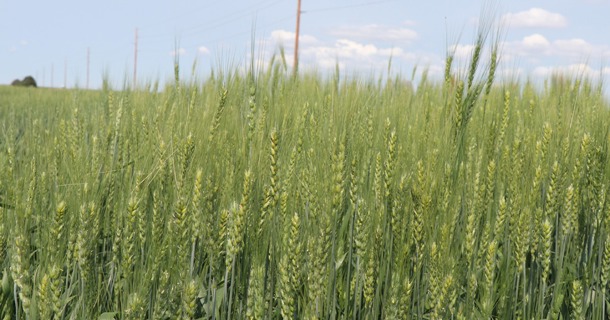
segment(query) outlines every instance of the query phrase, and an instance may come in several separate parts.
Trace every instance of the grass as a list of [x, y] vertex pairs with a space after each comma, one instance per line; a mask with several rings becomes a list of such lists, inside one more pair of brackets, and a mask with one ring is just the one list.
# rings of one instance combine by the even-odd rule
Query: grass
[[222, 72], [203, 82], [186, 83], [177, 81], [161, 90], [83, 91], [0, 87], [0, 258], [2, 273], [0, 312], [5, 319], [234, 319], [290, 318], [393, 319], [474, 319], [605, 318], [610, 267], [610, 204], [607, 200], [610, 173], [607, 164], [610, 112], [598, 85], [583, 77], [552, 76], [540, 91], [530, 83], [494, 82], [497, 52], [485, 69], [481, 53], [485, 37], [479, 37], [468, 75], [455, 74], [450, 54], [444, 80], [439, 83], [424, 78], [414, 92], [399, 75], [386, 79], [340, 79], [338, 72], [327, 78], [312, 73], [290, 74], [280, 58], [264, 70], [243, 75], [236, 71]]

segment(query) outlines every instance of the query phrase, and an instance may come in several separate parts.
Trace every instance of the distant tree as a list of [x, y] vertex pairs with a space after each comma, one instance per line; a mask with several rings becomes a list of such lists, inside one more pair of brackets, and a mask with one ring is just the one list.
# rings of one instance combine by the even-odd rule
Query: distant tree
[[32, 76], [26, 76], [22, 82], [22, 85], [25, 86], [37, 87], [37, 84], [35, 80]]
[[17, 79], [12, 82], [11, 85], [15, 86], [32, 87], [37, 87], [37, 84], [35, 80], [32, 76], [26, 76], [23, 80], [19, 80]]

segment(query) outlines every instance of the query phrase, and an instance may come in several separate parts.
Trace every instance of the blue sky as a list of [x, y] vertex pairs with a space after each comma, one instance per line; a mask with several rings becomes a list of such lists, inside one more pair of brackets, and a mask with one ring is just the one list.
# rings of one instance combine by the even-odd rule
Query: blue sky
[[[50, 1], [0, 1], [0, 83], [7, 84], [16, 78], [33, 75], [42, 86], [86, 86], [87, 50], [90, 50], [90, 88], [100, 87], [104, 75], [108, 76], [114, 87], [121, 87], [124, 81], [132, 81], [134, 58], [134, 33], [138, 27], [138, 82], [170, 79], [173, 75], [173, 59], [178, 56], [183, 74], [190, 74], [193, 61], [197, 60], [196, 76], [203, 80], [213, 68], [232, 66], [244, 67], [250, 60], [252, 43], [256, 49], [256, 55], [263, 63], [283, 44], [290, 66], [293, 56], [297, 0], [191, 0], [161, 1], [157, 0], [105, 1], [60, 0]], [[395, 0], [302, 0], [300, 63], [301, 69], [332, 70], [338, 64], [345, 73], [379, 74], [387, 70], [388, 62], [392, 56], [392, 72], [402, 72], [409, 76], [415, 64], [421, 70], [427, 67], [431, 76], [441, 75], [447, 49], [455, 49], [457, 57], [466, 61], [482, 10], [491, 12], [501, 24], [501, 75], [520, 78], [544, 77], [557, 70], [610, 77], [610, 27], [610, 0], [518, 0], [506, 1], [454, 0], [413, 1]]]

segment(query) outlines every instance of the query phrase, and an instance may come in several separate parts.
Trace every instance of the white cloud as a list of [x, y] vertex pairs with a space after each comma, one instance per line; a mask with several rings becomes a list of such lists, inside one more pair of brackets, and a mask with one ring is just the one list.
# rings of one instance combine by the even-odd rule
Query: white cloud
[[8, 49], [8, 51], [13, 53], [18, 51], [20, 47], [25, 47], [29, 44], [27, 40], [23, 40], [23, 39], [16, 44], [11, 45]]
[[204, 55], [210, 54], [210, 50], [207, 47], [203, 46], [199, 46], [198, 48], [198, 52], [201, 54], [206, 54]]
[[509, 13], [502, 16], [502, 22], [511, 27], [530, 27], [553, 28], [561, 28], [567, 26], [567, 19], [560, 14], [550, 12], [540, 8], [532, 8], [528, 10], [516, 13]]
[[551, 41], [540, 34], [533, 34], [518, 41], [503, 42], [502, 46], [506, 55], [513, 56], [518, 56], [534, 58], [539, 58], [542, 56], [548, 56], [567, 57], [579, 59], [590, 58], [588, 57], [597, 58], [607, 55], [610, 51], [610, 46], [606, 45], [595, 45], [590, 43], [583, 39], [578, 38], [570, 39], [559, 39]]
[[515, 68], [509, 68], [505, 67], [498, 70], [497, 71], [497, 75], [501, 78], [507, 80], [515, 80], [522, 76], [522, 75], [526, 73], [524, 69], [519, 67]]
[[178, 48], [180, 49], [170, 51], [169, 55], [170, 54], [172, 56], [181, 56], [186, 54], [186, 49], [182, 48]]
[[448, 49], [449, 52], [454, 54], [454, 57], [461, 59], [466, 59], [470, 58], [474, 49], [474, 45], [469, 45], [455, 44], [457, 45], [450, 46]]
[[[296, 38], [296, 33], [284, 30], [275, 30], [271, 32], [271, 39], [278, 44], [289, 46], [293, 46]], [[316, 38], [310, 35], [302, 34], [299, 37], [299, 44], [302, 45], [312, 44], [318, 42]]]
[[[374, 40], [381, 41], [402, 42], [409, 43], [417, 39], [418, 35], [417, 32], [407, 28], [399, 28], [375, 24], [368, 24], [370, 25], [356, 26], [348, 26], [340, 27], [329, 32], [331, 35], [346, 38], [353, 38], [374, 41]], [[406, 21], [407, 24], [412, 22]]]
[[289, 31], [283, 30], [275, 30], [271, 32], [271, 36], [272, 40], [279, 42], [292, 41], [290, 40], [294, 41], [295, 37], [295, 33]]
[[[310, 35], [302, 35], [300, 38], [299, 62], [301, 67], [317, 69], [333, 69], [338, 65], [340, 69], [357, 70], [369, 70], [379, 68], [386, 68], [390, 57], [399, 64], [401, 60], [416, 61], [416, 57], [414, 54], [405, 52], [403, 48], [396, 46], [381, 46], [377, 43], [373, 43], [369, 41], [360, 41], [354, 37], [343, 37], [329, 41], [322, 41]], [[285, 54], [288, 58], [293, 56], [295, 33], [284, 30], [273, 30], [269, 39], [264, 42], [266, 47], [268, 43], [283, 44], [285, 49]], [[292, 67], [293, 59], [286, 59], [287, 66]]]
[[[579, 64], [574, 64], [554, 66], [539, 66], [533, 69], [533, 75], [539, 76], [543, 78], [547, 78], [555, 74], [564, 74], [572, 76], [583, 76], [591, 78], [597, 78], [600, 74], [600, 69], [595, 69], [584, 63], [577, 63]], [[608, 68], [601, 69], [602, 74], [606, 74]]]
[[399, 58], [414, 58], [412, 55], [405, 53], [402, 48], [392, 47], [381, 48], [373, 44], [365, 44], [346, 39], [339, 39], [332, 45], [312, 46], [304, 48], [302, 54], [305, 56], [315, 57], [315, 60], [328, 61], [333, 61], [333, 66], [337, 58], [340, 61], [356, 61], [372, 63], [379, 59], [384, 60], [385, 64], [390, 57]]
[[371, 44], [362, 44], [351, 40], [343, 39], [339, 39], [335, 45], [335, 51], [339, 57], [343, 57], [350, 58], [359, 56], [364, 57], [374, 55], [378, 53], [378, 49], [375, 45]]
[[599, 50], [595, 46], [582, 39], [574, 38], [576, 39], [558, 40], [554, 41], [553, 44], [556, 52], [561, 52], [566, 55], [579, 56], [588, 55], [594, 53]]
[[547, 77], [551, 74], [552, 68], [548, 67], [538, 66], [539, 67], [535, 67], [532, 73], [537, 76], [542, 77]]
[[435, 64], [433, 65], [425, 66], [423, 69], [428, 71], [428, 75], [432, 77], [436, 77], [439, 78], [442, 76], [444, 76], [445, 66], [440, 64]]
[[539, 34], [535, 34], [528, 36], [524, 37], [521, 43], [522, 43], [523, 47], [531, 50], [538, 51], [545, 50], [549, 48], [550, 44], [550, 42], [543, 36]]

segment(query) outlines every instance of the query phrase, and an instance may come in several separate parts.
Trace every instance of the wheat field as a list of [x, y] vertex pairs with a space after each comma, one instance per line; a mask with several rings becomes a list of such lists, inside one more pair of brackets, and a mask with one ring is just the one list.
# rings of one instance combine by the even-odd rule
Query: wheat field
[[264, 69], [218, 71], [204, 81], [181, 81], [177, 64], [175, 81], [161, 88], [154, 82], [137, 89], [66, 90], [0, 87], [0, 313], [3, 319], [606, 319], [610, 273], [610, 215], [608, 151], [610, 112], [600, 84], [580, 75], [555, 75], [542, 85], [496, 79], [497, 49], [492, 43], [490, 61], [481, 61], [484, 41], [477, 43], [466, 72], [457, 71], [449, 54], [444, 79], [435, 82], [424, 75], [414, 91], [402, 76], [353, 78], [309, 72], [292, 75], [280, 55]]

